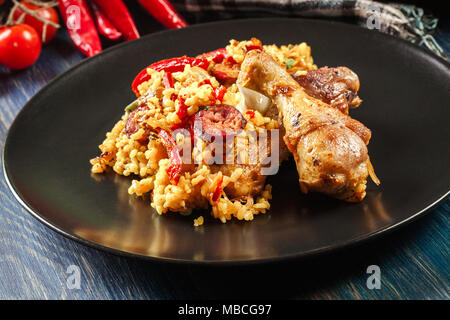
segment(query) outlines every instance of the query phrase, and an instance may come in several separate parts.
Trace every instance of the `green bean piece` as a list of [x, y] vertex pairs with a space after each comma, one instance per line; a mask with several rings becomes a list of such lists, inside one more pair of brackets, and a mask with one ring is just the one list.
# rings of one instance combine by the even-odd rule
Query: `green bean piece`
[[138, 107], [137, 100], [134, 101], [128, 105], [126, 106], [124, 110], [128, 113], [132, 112], [133, 111]]

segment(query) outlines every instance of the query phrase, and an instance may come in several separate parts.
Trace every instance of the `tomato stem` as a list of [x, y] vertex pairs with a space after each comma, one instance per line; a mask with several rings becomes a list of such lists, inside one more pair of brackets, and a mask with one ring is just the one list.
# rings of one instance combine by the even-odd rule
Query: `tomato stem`
[[[10, 26], [23, 23], [24, 19], [27, 14], [31, 16], [37, 20], [43, 23], [42, 37], [42, 41], [45, 42], [46, 38], [47, 31], [48, 25], [49, 25], [56, 29], [60, 28], [60, 25], [52, 21], [43, 18], [39, 16], [38, 11], [53, 7], [57, 5], [56, 1], [45, 2], [36, 0], [27, 0], [27, 2], [40, 7], [40, 8], [36, 10], [32, 10], [27, 7], [21, 3], [17, 0], [12, 0], [14, 5], [11, 9], [6, 22], [4, 26]], [[22, 10], [23, 12], [18, 19], [13, 19], [14, 12], [18, 9]]]
[[[10, 23], [14, 24], [18, 23], [22, 23], [22, 20], [25, 15], [28, 14], [43, 23], [47, 25], [47, 24], [55, 28], [60, 28], [60, 25], [54, 22], [40, 17], [38, 14], [39, 11], [44, 9], [53, 7], [57, 5], [57, 2], [44, 2], [33, 0], [28, 0], [26, 1], [41, 7], [40, 9], [35, 10], [31, 10], [16, 0], [12, 0], [14, 4], [14, 6], [11, 10], [10, 15], [11, 19]], [[22, 14], [20, 18], [19, 19], [15, 21], [12, 17], [13, 12], [16, 8], [20, 8], [26, 14]]]
[[[48, 25], [49, 25], [56, 29], [60, 28], [60, 25], [52, 21], [43, 18], [38, 15], [39, 11], [47, 9], [53, 7], [57, 5], [57, 1], [45, 2], [34, 0], [25, 1], [39, 7], [39, 9], [33, 10], [30, 9], [21, 3], [17, 0], [12, 0], [14, 5], [10, 11], [6, 24], [7, 26], [24, 23], [23, 22], [27, 14], [31, 16], [37, 20], [43, 23], [42, 36], [42, 42], [45, 43], [46, 39]], [[13, 15], [17, 9], [23, 10], [23, 12], [18, 19], [14, 20]]]

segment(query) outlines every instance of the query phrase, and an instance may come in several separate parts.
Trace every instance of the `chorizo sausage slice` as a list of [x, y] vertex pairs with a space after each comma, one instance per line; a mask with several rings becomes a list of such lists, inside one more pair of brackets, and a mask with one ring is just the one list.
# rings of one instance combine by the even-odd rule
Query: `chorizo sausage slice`
[[225, 139], [231, 138], [239, 134], [246, 125], [246, 121], [242, 114], [233, 106], [225, 104], [217, 104], [208, 108], [197, 112], [194, 122], [194, 135], [199, 137], [208, 142], [212, 142], [219, 137]]
[[219, 63], [221, 64], [215, 64], [212, 69], [211, 71], [214, 76], [215, 76], [217, 80], [223, 84], [227, 84], [236, 82], [237, 79], [240, 71], [239, 69], [239, 65], [237, 64]]
[[148, 138], [152, 130], [144, 123], [148, 118], [146, 112], [149, 108], [145, 105], [142, 105], [131, 112], [128, 116], [125, 127], [125, 131], [128, 138], [129, 138], [141, 128], [145, 129], [145, 134], [138, 141], [142, 144], [148, 143]]

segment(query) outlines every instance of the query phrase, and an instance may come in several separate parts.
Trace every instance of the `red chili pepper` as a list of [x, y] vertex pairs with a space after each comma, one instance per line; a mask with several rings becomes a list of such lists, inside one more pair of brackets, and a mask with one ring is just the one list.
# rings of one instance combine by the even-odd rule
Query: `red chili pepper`
[[197, 66], [206, 70], [208, 69], [210, 62], [205, 59], [200, 59], [188, 57], [178, 57], [180, 58], [175, 58], [163, 60], [150, 65], [141, 71], [135, 78], [132, 84], [132, 89], [135, 94], [139, 97], [139, 93], [137, 87], [142, 83], [149, 80], [151, 77], [147, 72], [148, 67], [157, 71], [164, 71], [173, 73], [176, 72], [183, 71], [185, 66], [189, 64], [191, 66]]
[[113, 24], [122, 34], [126, 40], [133, 40], [139, 38], [140, 36], [137, 29], [135, 24], [127, 8], [122, 0], [93, 0], [100, 8], [105, 14]]
[[222, 84], [219, 88], [215, 88], [214, 91], [214, 95], [216, 100], [218, 100], [221, 104], [223, 101], [224, 96], [227, 91], [226, 86], [225, 88]]
[[68, 33], [73, 42], [78, 49], [80, 51], [87, 56], [92, 56], [102, 51], [99, 36], [85, 0], [58, 0], [60, 11], [63, 18], [66, 24]]
[[165, 72], [163, 78], [163, 83], [166, 89], [170, 88], [174, 88], [174, 80], [172, 75], [173, 74], [169, 72]]
[[159, 129], [158, 135], [168, 154], [170, 163], [166, 171], [169, 176], [170, 180], [176, 185], [178, 182], [181, 175], [182, 165], [182, 161], [179, 149], [175, 141], [169, 132], [163, 129]]
[[169, 1], [165, 0], [138, 0], [139, 3], [154, 17], [162, 24], [169, 29], [180, 28], [186, 27], [188, 25], [186, 21], [182, 18]]
[[217, 184], [216, 188], [213, 193], [212, 198], [212, 202], [215, 203], [217, 202], [222, 192], [222, 190], [223, 176], [222, 176]]
[[100, 33], [107, 38], [111, 40], [116, 40], [122, 36], [122, 33], [116, 29], [112, 23], [108, 18], [100, 9], [94, 2], [90, 2], [94, 16], [97, 27]]

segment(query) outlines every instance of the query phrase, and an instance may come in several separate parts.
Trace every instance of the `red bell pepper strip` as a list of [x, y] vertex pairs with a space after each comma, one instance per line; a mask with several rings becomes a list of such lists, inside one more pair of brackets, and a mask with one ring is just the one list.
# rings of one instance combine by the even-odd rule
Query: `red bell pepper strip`
[[212, 201], [214, 205], [218, 200], [222, 192], [222, 190], [223, 176], [222, 176], [217, 184], [216, 188], [213, 193], [212, 196]]
[[163, 83], [166, 89], [170, 88], [174, 88], [174, 80], [172, 75], [173, 74], [169, 72], [165, 72], [163, 78]]
[[113, 24], [122, 34], [126, 40], [133, 40], [139, 38], [140, 36], [137, 29], [135, 24], [127, 8], [122, 0], [93, 0], [100, 8], [105, 14]]
[[246, 46], [246, 48], [247, 52], [253, 50], [262, 50], [262, 46], [261, 45], [257, 45], [254, 44]]
[[184, 121], [188, 114], [187, 112], [188, 106], [185, 105], [185, 99], [180, 97], [179, 100], [179, 110], [177, 111], [177, 115], [182, 122]]
[[263, 50], [261, 41], [259, 39], [255, 38], [251, 38], [251, 44], [246, 46], [247, 53], [248, 52], [252, 50]]
[[100, 34], [111, 40], [116, 40], [122, 36], [122, 33], [116, 29], [112, 23], [100, 9], [94, 2], [90, 2], [94, 16], [95, 21]]
[[235, 60], [230, 56], [228, 54], [225, 48], [221, 48], [210, 52], [204, 53], [196, 57], [199, 58], [204, 58], [206, 59], [211, 58], [212, 61], [216, 63], [220, 63], [224, 62], [230, 64], [237, 64]]
[[178, 182], [181, 175], [182, 167], [182, 161], [180, 153], [180, 152], [177, 146], [170, 151], [169, 159], [170, 161], [169, 167], [166, 170], [167, 173], [171, 182], [177, 185]]
[[169, 1], [165, 0], [138, 0], [142, 7], [143, 7], [157, 20], [166, 27], [170, 29], [181, 28], [185, 27], [189, 24], [182, 18]]
[[225, 63], [233, 65], [238, 63], [233, 59], [233, 57], [232, 56], [229, 56], [225, 58]]
[[210, 52], [204, 53], [196, 57], [199, 58], [210, 58], [216, 63], [221, 63], [224, 59], [228, 57], [228, 54], [225, 48], [221, 48]]
[[135, 78], [132, 84], [132, 89], [135, 94], [139, 97], [139, 92], [137, 88], [142, 82], [148, 81], [151, 77], [147, 72], [148, 67], [157, 71], [164, 71], [173, 73], [176, 72], [183, 71], [185, 66], [189, 64], [191, 66], [197, 66], [206, 70], [208, 69], [210, 62], [205, 59], [200, 59], [188, 57], [178, 57], [180, 58], [175, 58], [163, 60], [150, 65], [142, 70]]
[[190, 134], [192, 146], [193, 145], [195, 144], [195, 138], [193, 126], [194, 126], [195, 114], [184, 119], [184, 121], [180, 123], [176, 124], [174, 124], [170, 129], [174, 131], [180, 129], [184, 129], [188, 130]]
[[182, 167], [182, 161], [179, 149], [175, 141], [169, 132], [163, 129], [159, 129], [158, 135], [160, 138], [162, 143], [166, 149], [169, 156], [169, 162], [170, 160], [169, 166], [166, 170], [169, 177], [170, 181], [176, 185], [178, 182], [181, 175]]
[[168, 152], [169, 152], [174, 148], [176, 147], [176, 142], [168, 131], [157, 127], [158, 135], [160, 138], [162, 143]]
[[101, 52], [102, 50], [99, 36], [85, 0], [58, 0], [60, 12], [67, 27], [68, 34], [79, 51], [89, 57]]
[[225, 88], [222, 84], [219, 88], [215, 88], [214, 91], [214, 95], [216, 100], [218, 100], [221, 104], [223, 101], [224, 96], [227, 91], [226, 86]]

